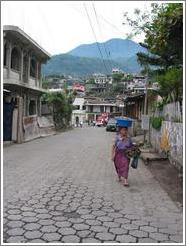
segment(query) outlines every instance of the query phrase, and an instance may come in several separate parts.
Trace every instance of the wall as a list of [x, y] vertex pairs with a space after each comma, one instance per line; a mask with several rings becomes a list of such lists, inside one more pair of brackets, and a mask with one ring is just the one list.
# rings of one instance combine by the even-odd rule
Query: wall
[[[183, 166], [183, 125], [184, 124], [175, 122], [167, 121], [163, 121], [162, 124], [161, 129], [160, 131], [154, 130], [156, 129], [151, 128], [151, 133], [150, 137], [151, 139], [151, 143], [154, 149], [159, 152], [162, 152], [161, 143], [165, 134], [167, 137], [168, 143], [170, 150], [169, 155], [169, 159], [171, 163], [181, 170]], [[167, 131], [167, 135], [166, 133]]]
[[110, 107], [108, 106], [106, 106], [106, 112], [109, 113], [110, 113]]
[[36, 116], [31, 116], [23, 117], [23, 121], [24, 137], [24, 141], [27, 141], [40, 137], [39, 130], [39, 128], [37, 120], [37, 116], [35, 115]]
[[83, 124], [86, 120], [86, 115], [85, 111], [81, 110], [74, 110], [72, 113], [72, 117], [71, 121], [72, 125], [75, 125], [76, 123], [76, 117], [80, 118], [79, 119], [79, 122], [83, 122]]
[[4, 67], [3, 70], [3, 78], [7, 78], [8, 74], [8, 69]]
[[39, 117], [35, 115], [33, 116], [31, 116], [23, 117], [23, 121], [24, 137], [24, 142], [32, 140], [36, 138], [47, 136], [55, 133], [55, 129], [53, 120], [52, 116], [43, 116]]
[[52, 135], [55, 133], [55, 128], [53, 120], [53, 117], [51, 116], [46, 116], [48, 117], [42, 116], [37, 118], [39, 129], [40, 136], [43, 137], [47, 136]]
[[93, 108], [93, 112], [100, 112], [100, 106], [95, 106], [94, 104]]
[[182, 120], [182, 111], [180, 105], [180, 103], [178, 102], [173, 102], [175, 103], [171, 103], [164, 106], [163, 111], [162, 113], [165, 119], [171, 121], [172, 121], [176, 120], [181, 122]]
[[36, 85], [36, 79], [35, 78], [31, 78], [30, 76], [29, 80], [29, 84], [30, 86], [35, 87]]
[[42, 103], [41, 106], [41, 115], [51, 115], [53, 111], [53, 110], [52, 106], [50, 106], [46, 103]]

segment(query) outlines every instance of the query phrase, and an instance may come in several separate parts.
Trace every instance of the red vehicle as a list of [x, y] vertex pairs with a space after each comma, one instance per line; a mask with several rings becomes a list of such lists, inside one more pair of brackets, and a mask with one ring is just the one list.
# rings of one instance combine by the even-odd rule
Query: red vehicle
[[108, 113], [102, 113], [102, 115], [97, 118], [96, 122], [96, 126], [106, 126], [108, 121]]
[[99, 116], [96, 121], [96, 126], [100, 127], [103, 126], [103, 120], [101, 116]]

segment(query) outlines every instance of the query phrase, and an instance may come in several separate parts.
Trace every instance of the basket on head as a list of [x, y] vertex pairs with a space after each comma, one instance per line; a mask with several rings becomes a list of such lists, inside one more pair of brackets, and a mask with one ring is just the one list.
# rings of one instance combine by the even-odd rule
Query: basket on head
[[125, 118], [127, 119], [119, 118], [117, 120], [117, 126], [120, 127], [126, 127], [127, 128], [132, 126], [132, 120], [127, 118]]

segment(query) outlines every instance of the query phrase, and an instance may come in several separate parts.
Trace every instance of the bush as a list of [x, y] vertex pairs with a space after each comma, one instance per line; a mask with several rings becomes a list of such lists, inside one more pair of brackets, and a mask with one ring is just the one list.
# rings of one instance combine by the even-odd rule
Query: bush
[[160, 130], [162, 123], [163, 117], [152, 117], [151, 120], [151, 124], [154, 129], [159, 130]]

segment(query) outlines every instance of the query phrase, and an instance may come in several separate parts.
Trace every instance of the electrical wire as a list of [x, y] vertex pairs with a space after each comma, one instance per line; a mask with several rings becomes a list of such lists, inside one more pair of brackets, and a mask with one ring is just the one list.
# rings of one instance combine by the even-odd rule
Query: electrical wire
[[95, 32], [90, 18], [87, 8], [85, 4], [86, 3], [83, 3], [85, 11], [86, 11], [87, 17], [89, 21], [90, 27], [91, 25], [92, 32], [96, 41], [96, 44], [98, 48], [100, 54], [105, 68], [108, 74], [109, 74], [109, 72], [106, 65], [104, 60], [103, 55], [99, 46]]
[[[92, 3], [92, 4], [94, 11], [97, 23], [101, 36], [102, 40], [103, 39], [102, 30], [101, 29], [101, 25], [100, 25], [97, 13], [94, 3]], [[109, 65], [112, 72], [112, 70], [113, 66], [109, 56], [110, 52], [108, 54], [107, 49], [105, 44], [103, 41], [103, 44], [106, 56], [107, 56]]]

